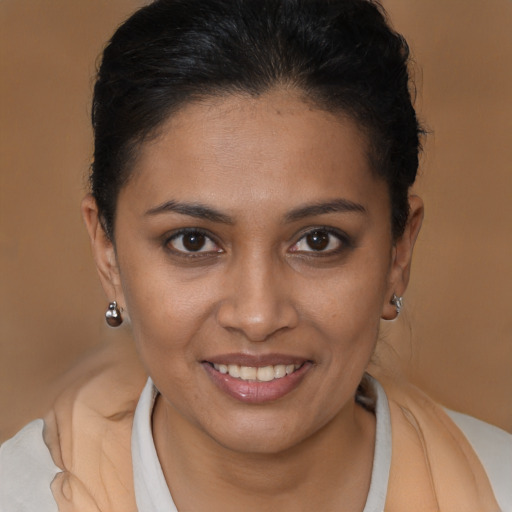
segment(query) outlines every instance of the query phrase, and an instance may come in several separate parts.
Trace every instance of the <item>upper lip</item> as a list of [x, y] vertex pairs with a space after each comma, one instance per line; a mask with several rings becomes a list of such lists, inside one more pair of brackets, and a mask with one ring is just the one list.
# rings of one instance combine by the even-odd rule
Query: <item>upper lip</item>
[[255, 367], [261, 367], [279, 365], [288, 365], [292, 364], [296, 365], [300, 365], [308, 361], [308, 358], [297, 356], [277, 353], [263, 354], [231, 353], [227, 354], [222, 354], [206, 358], [202, 361], [214, 364], [222, 364], [226, 365], [235, 364], [240, 366]]

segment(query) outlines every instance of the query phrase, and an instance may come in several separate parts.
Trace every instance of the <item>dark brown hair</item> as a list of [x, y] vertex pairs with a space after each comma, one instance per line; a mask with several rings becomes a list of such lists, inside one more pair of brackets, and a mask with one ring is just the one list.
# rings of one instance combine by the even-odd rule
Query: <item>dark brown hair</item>
[[294, 86], [320, 108], [351, 116], [367, 134], [372, 170], [388, 184], [391, 202], [391, 223], [394, 238], [401, 236], [408, 217], [408, 189], [416, 179], [421, 130], [411, 101], [408, 68], [409, 51], [406, 41], [388, 25], [384, 11], [378, 2], [367, 0], [158, 0], [136, 12], [118, 29], [105, 49], [94, 92], [92, 117], [95, 135], [95, 149], [91, 177], [92, 192], [97, 202], [105, 231], [113, 240], [117, 195], [129, 176], [138, 145], [154, 134], [166, 119], [189, 102], [208, 96], [241, 93], [259, 95], [278, 85]]

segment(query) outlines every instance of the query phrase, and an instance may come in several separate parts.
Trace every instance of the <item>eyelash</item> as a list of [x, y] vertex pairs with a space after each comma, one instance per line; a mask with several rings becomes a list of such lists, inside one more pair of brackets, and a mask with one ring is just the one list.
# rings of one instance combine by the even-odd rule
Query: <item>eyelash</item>
[[[339, 254], [345, 250], [353, 247], [354, 245], [352, 238], [343, 231], [331, 227], [321, 226], [308, 228], [292, 246], [291, 252], [314, 257], [326, 257]], [[315, 250], [311, 247], [310, 250], [293, 250], [293, 247], [297, 246], [301, 241], [306, 240], [307, 237], [316, 233], [321, 233], [329, 236], [327, 248], [332, 242], [332, 238], [336, 238], [338, 245], [336, 248], [328, 250]]]
[[[301, 235], [288, 251], [302, 256], [321, 257], [326, 257], [338, 254], [349, 248], [353, 247], [353, 241], [345, 232], [331, 227], [319, 226], [307, 228]], [[198, 228], [184, 228], [165, 238], [164, 247], [170, 252], [179, 257], [188, 258], [193, 258], [210, 257], [224, 252], [215, 239], [209, 232]], [[316, 233], [324, 234], [328, 236], [327, 248], [332, 242], [332, 238], [336, 239], [338, 243], [338, 247], [328, 250], [316, 250], [312, 248], [306, 250], [292, 249], [297, 245], [311, 235]], [[205, 244], [212, 244], [216, 246], [217, 250], [204, 250], [202, 246], [196, 251], [188, 250], [184, 247], [182, 238], [181, 244], [184, 250], [172, 246], [172, 242], [177, 240], [187, 235], [198, 235], [204, 237], [206, 241]]]
[[[184, 228], [174, 233], [165, 239], [164, 245], [167, 250], [180, 257], [191, 258], [195, 258], [209, 256], [219, 254], [223, 251], [216, 242], [213, 236], [207, 231], [197, 228]], [[203, 247], [196, 251], [187, 251], [183, 244], [183, 240], [181, 243], [185, 250], [178, 249], [171, 246], [172, 242], [177, 240], [181, 237], [187, 236], [185, 235], [198, 235], [204, 237], [206, 240], [206, 244], [210, 243], [215, 245], [218, 249], [216, 250], [201, 250]]]

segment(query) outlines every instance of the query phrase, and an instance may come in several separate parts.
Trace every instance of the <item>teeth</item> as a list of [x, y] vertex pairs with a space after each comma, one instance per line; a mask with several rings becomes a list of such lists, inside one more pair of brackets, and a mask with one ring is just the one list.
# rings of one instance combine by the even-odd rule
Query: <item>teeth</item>
[[257, 380], [260, 381], [266, 382], [274, 380], [275, 376], [275, 371], [273, 366], [268, 366], [264, 367], [261, 367], [257, 369]]
[[275, 378], [281, 378], [285, 376], [286, 374], [286, 366], [284, 365], [275, 365], [274, 368]]
[[232, 364], [228, 365], [222, 364], [213, 364], [214, 368], [222, 374], [228, 374], [232, 377], [248, 381], [253, 381], [268, 382], [273, 380], [282, 378], [292, 373], [301, 367], [301, 364], [279, 365], [260, 367], [251, 367]]
[[240, 366], [236, 365], [228, 365], [228, 371], [229, 375], [233, 377], [238, 378], [240, 377]]
[[258, 369], [254, 367], [241, 366], [239, 375], [242, 380], [256, 380], [258, 371]]

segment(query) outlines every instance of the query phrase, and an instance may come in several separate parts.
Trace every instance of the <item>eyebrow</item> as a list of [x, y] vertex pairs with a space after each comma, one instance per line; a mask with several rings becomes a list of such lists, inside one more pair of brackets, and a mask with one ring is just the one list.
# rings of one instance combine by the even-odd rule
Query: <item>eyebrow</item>
[[313, 203], [293, 210], [286, 214], [285, 219], [287, 222], [291, 222], [303, 219], [309, 217], [332, 213], [343, 213], [352, 212], [364, 214], [368, 212], [362, 204], [356, 203], [346, 199], [341, 198], [326, 202]]
[[205, 219], [213, 222], [227, 224], [233, 224], [235, 223], [233, 218], [214, 209], [205, 205], [198, 203], [184, 203], [171, 200], [146, 211], [145, 214], [151, 216], [165, 213], [172, 212], [201, 219]]
[[[210, 207], [199, 203], [186, 203], [170, 200], [146, 211], [145, 215], [152, 216], [171, 212], [219, 223], [232, 225], [236, 223], [233, 218]], [[332, 213], [345, 213], [349, 212], [362, 213], [366, 213], [366, 208], [362, 205], [349, 200], [340, 198], [331, 201], [314, 203], [300, 207], [289, 212], [285, 216], [285, 222], [294, 222], [309, 217]]]

